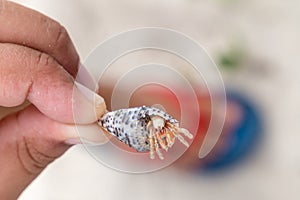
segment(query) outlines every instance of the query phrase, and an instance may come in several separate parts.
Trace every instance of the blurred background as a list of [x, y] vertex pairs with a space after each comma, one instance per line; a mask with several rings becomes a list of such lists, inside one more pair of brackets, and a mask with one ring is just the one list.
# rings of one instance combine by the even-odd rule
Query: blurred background
[[[91, 0], [87, 1], [81, 0], [15, 0], [17, 2], [37, 10], [55, 19], [66, 27], [83, 61], [98, 44], [111, 36], [133, 28], [150, 26], [174, 29], [188, 35], [202, 45], [218, 66], [224, 79], [227, 96], [227, 114], [224, 128], [220, 140], [213, 150], [206, 158], [199, 160], [197, 154], [209, 122], [210, 109], [204, 110], [199, 125], [198, 134], [191, 147], [180, 159], [171, 166], [154, 173], [135, 175], [117, 172], [99, 163], [80, 145], [72, 148], [63, 156], [48, 167], [21, 195], [20, 200], [47, 199], [157, 199], [233, 199], [300, 199], [300, 149], [299, 145], [300, 117], [300, 98], [299, 85], [300, 63], [299, 58], [300, 46], [300, 0], [254, 0], [250, 1], [240, 0], [213, 0], [209, 1], [191, 0]], [[142, 55], [137, 54], [128, 56], [114, 65], [118, 66], [131, 65], [151, 59], [162, 59], [172, 66], [186, 66], [176, 57], [153, 53]], [[160, 88], [148, 89], [148, 94], [154, 91], [169, 102], [176, 101]], [[131, 105], [153, 103], [139, 97], [147, 90], [137, 92]], [[99, 93], [108, 98], [114, 79], [112, 74], [110, 82], [106, 81], [105, 88]], [[210, 105], [205, 91], [198, 96], [199, 105]], [[11, 111], [1, 107], [1, 117]], [[192, 75], [185, 71], [191, 81], [196, 81]]]

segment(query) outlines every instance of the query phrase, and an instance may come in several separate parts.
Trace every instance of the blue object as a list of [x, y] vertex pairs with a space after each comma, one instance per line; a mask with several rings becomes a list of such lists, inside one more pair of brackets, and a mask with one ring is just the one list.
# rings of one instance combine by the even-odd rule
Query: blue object
[[227, 135], [230, 138], [225, 138], [228, 142], [222, 153], [212, 160], [206, 159], [203, 160], [204, 163], [201, 164], [201, 171], [213, 171], [222, 169], [231, 166], [241, 160], [248, 156], [252, 151], [258, 147], [261, 137], [263, 130], [262, 121], [261, 116], [254, 106], [246, 98], [239, 94], [232, 92], [227, 92], [227, 101], [237, 103], [241, 109], [243, 114], [239, 124], [238, 124], [233, 132]]

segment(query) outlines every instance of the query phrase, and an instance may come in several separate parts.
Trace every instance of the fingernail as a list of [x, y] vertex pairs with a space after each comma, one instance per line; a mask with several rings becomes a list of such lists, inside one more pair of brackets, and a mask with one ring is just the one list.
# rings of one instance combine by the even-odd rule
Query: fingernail
[[96, 121], [105, 113], [106, 107], [105, 103], [103, 98], [93, 91], [81, 84], [75, 81], [73, 93], [73, 107], [74, 119], [76, 124], [87, 124], [92, 123]]
[[66, 143], [64, 144], [71, 145], [82, 144], [82, 140], [81, 142], [80, 138], [70, 138], [64, 141]]
[[92, 75], [85, 66], [81, 63], [79, 63], [78, 72], [76, 78], [76, 82], [77, 82], [83, 85], [91, 90], [96, 91], [98, 91], [98, 83], [97, 83]]
[[70, 145], [83, 144], [87, 144], [98, 145], [105, 144], [109, 139], [105, 134], [103, 130], [98, 125], [94, 123], [94, 124], [87, 125], [83, 125], [69, 126], [69, 127], [65, 129], [65, 134], [66, 138], [64, 141], [65, 144]]

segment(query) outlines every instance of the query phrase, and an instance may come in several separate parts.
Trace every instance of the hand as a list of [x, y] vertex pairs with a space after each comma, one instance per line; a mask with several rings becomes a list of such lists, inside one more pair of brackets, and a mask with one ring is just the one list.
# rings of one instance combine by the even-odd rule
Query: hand
[[[23, 104], [26, 99], [32, 103], [23, 110], [3, 118], [0, 122], [0, 199], [16, 199], [24, 189], [47, 165], [60, 156], [73, 144], [78, 142], [78, 137], [73, 124], [72, 100], [74, 81], [78, 68], [79, 58], [67, 32], [59, 23], [35, 11], [11, 2], [0, 0], [0, 106], [11, 107]], [[82, 92], [82, 87], [75, 87], [74, 93], [77, 97], [74, 108], [79, 113], [81, 108], [95, 110], [93, 104], [86, 97], [89, 92]], [[83, 112], [75, 122], [82, 124], [88, 124], [96, 121], [97, 117], [90, 114], [95, 112]], [[102, 115], [106, 109], [103, 99], [96, 95], [97, 107], [97, 114]]]

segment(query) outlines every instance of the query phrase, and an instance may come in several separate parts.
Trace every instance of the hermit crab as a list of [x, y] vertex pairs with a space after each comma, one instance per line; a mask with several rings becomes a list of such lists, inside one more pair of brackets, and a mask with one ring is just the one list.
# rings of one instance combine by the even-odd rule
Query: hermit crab
[[98, 124], [103, 127], [105, 131], [114, 136], [119, 140], [124, 143], [133, 148], [139, 152], [150, 152], [150, 158], [153, 159], [155, 158], [155, 151], [160, 159], [164, 159], [160, 149], [167, 151], [174, 143], [176, 138], [183, 144], [188, 147], [189, 146], [188, 142], [184, 139], [183, 135], [192, 140], [193, 136], [188, 130], [179, 127], [179, 122], [171, 116], [163, 111], [159, 109], [151, 107], [141, 106], [143, 107], [138, 107], [118, 110], [106, 113], [98, 120]]

